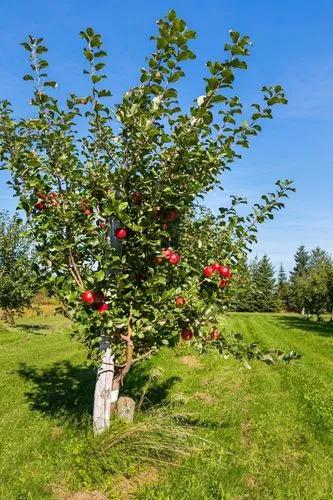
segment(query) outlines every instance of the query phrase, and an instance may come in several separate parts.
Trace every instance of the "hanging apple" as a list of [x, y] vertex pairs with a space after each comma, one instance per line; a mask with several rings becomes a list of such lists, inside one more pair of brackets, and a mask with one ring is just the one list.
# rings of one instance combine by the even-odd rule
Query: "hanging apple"
[[193, 335], [193, 334], [192, 330], [185, 328], [184, 327], [181, 331], [181, 337], [182, 339], [187, 341], [192, 339]]
[[204, 266], [203, 272], [204, 276], [208, 278], [209, 278], [213, 275], [214, 271], [213, 267], [211, 266], [206, 266], [205, 268]]
[[99, 304], [96, 308], [97, 311], [101, 313], [105, 312], [109, 310], [109, 306], [108, 304], [103, 302], [104, 303]]
[[181, 297], [176, 297], [175, 302], [176, 306], [178, 307], [182, 307], [186, 304], [186, 300], [185, 298], [180, 296]]
[[120, 227], [122, 228], [117, 228], [114, 233], [116, 238], [122, 240], [127, 238], [128, 234], [128, 232], [126, 228]]
[[212, 340], [216, 340], [220, 338], [220, 334], [219, 330], [215, 329], [211, 332], [211, 338]]
[[220, 275], [226, 278], [230, 278], [231, 276], [231, 271], [229, 267], [225, 266], [220, 266], [219, 271]]
[[95, 302], [95, 297], [94, 292], [90, 290], [85, 290], [81, 295], [81, 297], [84, 303], [91, 305], [92, 304]]

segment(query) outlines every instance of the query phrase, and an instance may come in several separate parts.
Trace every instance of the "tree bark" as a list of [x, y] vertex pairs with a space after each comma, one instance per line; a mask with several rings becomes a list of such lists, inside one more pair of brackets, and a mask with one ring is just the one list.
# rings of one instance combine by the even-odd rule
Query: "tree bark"
[[93, 420], [93, 430], [95, 435], [102, 433], [109, 428], [111, 416], [111, 405], [117, 401], [118, 397], [118, 390], [113, 390], [112, 386], [114, 377], [115, 366], [114, 365], [114, 357], [112, 353], [110, 338], [103, 336], [100, 346], [101, 351], [103, 352], [100, 366], [97, 373], [94, 397]]

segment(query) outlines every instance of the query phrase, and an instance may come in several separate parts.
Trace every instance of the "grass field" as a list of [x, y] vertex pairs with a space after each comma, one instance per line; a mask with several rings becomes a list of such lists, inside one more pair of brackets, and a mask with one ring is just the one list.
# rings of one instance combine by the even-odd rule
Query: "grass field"
[[[128, 428], [116, 421], [110, 435], [94, 442], [90, 432], [90, 413], [95, 372], [84, 364], [84, 353], [75, 341], [69, 339], [67, 324], [59, 317], [27, 317], [19, 321], [16, 329], [0, 329], [0, 500], [74, 499], [78, 500], [127, 499], [333, 499], [333, 382], [333, 325], [312, 323], [293, 315], [251, 314], [231, 314], [221, 325], [228, 331], [241, 331], [248, 340], [258, 340], [262, 346], [296, 350], [302, 354], [301, 360], [287, 365], [269, 366], [261, 362], [253, 362], [251, 371], [233, 359], [223, 359], [214, 353], [199, 358], [191, 353], [165, 349], [155, 358], [133, 371], [126, 383], [125, 391], [139, 399], [144, 394], [142, 409], [137, 422]], [[168, 408], [159, 414], [155, 405]], [[181, 434], [181, 428], [188, 432], [188, 437]]]

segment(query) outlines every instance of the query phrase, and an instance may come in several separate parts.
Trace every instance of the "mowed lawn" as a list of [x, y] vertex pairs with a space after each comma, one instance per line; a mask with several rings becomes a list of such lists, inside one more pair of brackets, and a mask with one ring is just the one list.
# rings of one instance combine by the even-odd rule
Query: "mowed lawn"
[[105, 447], [101, 461], [88, 451], [95, 446], [90, 431], [94, 373], [86, 364], [83, 350], [68, 334], [68, 324], [60, 317], [32, 317], [18, 320], [18, 328], [7, 330], [0, 326], [0, 500], [35, 500], [52, 498], [81, 500], [110, 498], [173, 499], [333, 499], [333, 324], [309, 322], [293, 315], [238, 313], [221, 320], [221, 330], [241, 332], [248, 341], [257, 341], [264, 347], [298, 351], [303, 355], [299, 361], [271, 366], [255, 360], [250, 370], [234, 359], [224, 359], [215, 353], [198, 357], [189, 351], [163, 349], [157, 357], [135, 369], [123, 390], [139, 398], [144, 393], [140, 422], [144, 422], [154, 410], [153, 405], [164, 406], [177, 422], [187, 428], [197, 451], [167, 461], [155, 460], [150, 446], [151, 460], [149, 464], [128, 444], [122, 448]]

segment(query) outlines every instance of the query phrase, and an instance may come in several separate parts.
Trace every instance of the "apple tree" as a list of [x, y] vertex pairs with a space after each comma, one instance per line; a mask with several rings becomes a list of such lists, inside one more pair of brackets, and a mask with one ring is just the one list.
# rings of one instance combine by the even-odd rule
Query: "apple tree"
[[[220, 184], [220, 177], [250, 144], [250, 139], [261, 131], [261, 120], [272, 118], [272, 106], [287, 103], [281, 86], [264, 87], [262, 104], [253, 104], [248, 120], [244, 120], [241, 100], [232, 93], [236, 72], [246, 70], [251, 40], [235, 31], [230, 31], [230, 42], [225, 45], [226, 57], [224, 61], [208, 61], [203, 94], [196, 98], [189, 110], [181, 110], [176, 83], [185, 76], [183, 62], [196, 58], [189, 44], [197, 35], [171, 10], [166, 17], [158, 21], [158, 33], [151, 37], [156, 48], [141, 71], [140, 83], [125, 93], [121, 102], [114, 106], [109, 105], [110, 91], [104, 87], [105, 55], [101, 36], [90, 27], [81, 32], [89, 89], [85, 95], [70, 94], [64, 106], [55, 97], [56, 82], [48, 77], [47, 50], [42, 39], [31, 36], [22, 44], [28, 53], [31, 71], [23, 77], [34, 87], [31, 103], [35, 111], [29, 118], [14, 118], [10, 102], [3, 100], [0, 107], [0, 156], [2, 167], [12, 174], [11, 184], [26, 215], [40, 258], [40, 271], [49, 287], [61, 300], [64, 313], [73, 320], [75, 336], [87, 347], [89, 357], [99, 363], [94, 402], [94, 430], [100, 432], [107, 428], [124, 378], [132, 365], [180, 336], [199, 343], [215, 320], [215, 304], [220, 309], [239, 259], [254, 240], [257, 224], [273, 217], [273, 210], [283, 207], [283, 199], [291, 188], [288, 180], [279, 182], [276, 193], [264, 196], [248, 218], [236, 214], [236, 205], [243, 201], [233, 196], [230, 208], [221, 209], [219, 217], [197, 213], [197, 198]], [[200, 242], [190, 236], [194, 226], [203, 231]], [[218, 240], [210, 239], [215, 230]]]
[[31, 307], [32, 301], [38, 289], [38, 285], [37, 276], [34, 270], [32, 250], [31, 243], [25, 233], [25, 228], [21, 221], [17, 215], [10, 217], [7, 212], [0, 212], [0, 307], [2, 310], [4, 320], [9, 323], [14, 323], [15, 316], [20, 314], [24, 308]]

